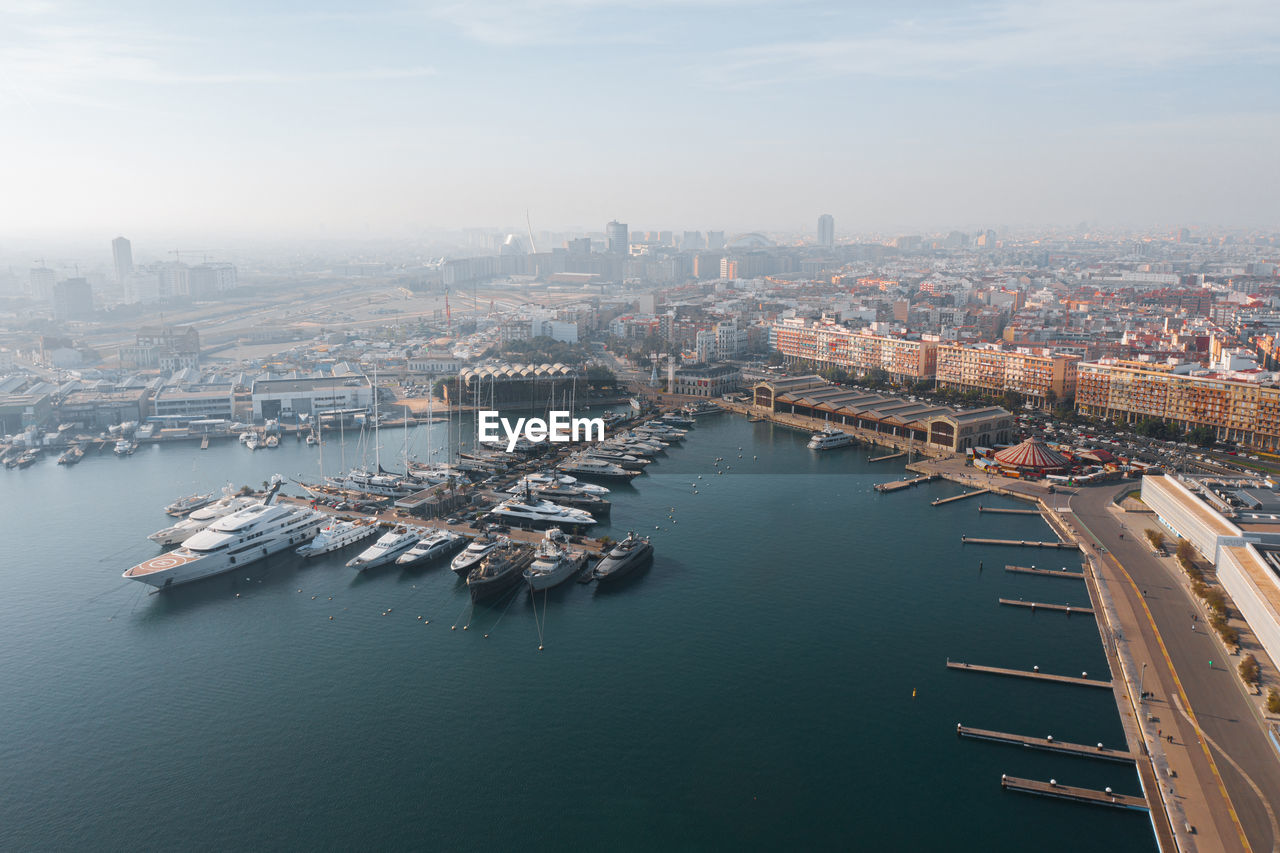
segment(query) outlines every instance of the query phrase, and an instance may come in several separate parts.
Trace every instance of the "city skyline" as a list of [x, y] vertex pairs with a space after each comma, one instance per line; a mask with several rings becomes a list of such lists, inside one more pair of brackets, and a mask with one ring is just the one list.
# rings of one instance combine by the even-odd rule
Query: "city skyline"
[[829, 211], [843, 233], [958, 227], [1065, 225], [1087, 220], [1114, 226], [1160, 227], [1178, 224], [1275, 227], [1270, 191], [1280, 174], [1269, 149], [1280, 128], [1272, 77], [1280, 12], [1264, 2], [1076, 5], [1068, 11], [1043, 3], [844, 8], [828, 3], [601, 4], [588, 0], [318, 7], [305, 15], [233, 6], [214, 13], [174, 12], [150, 3], [107, 9], [62, 2], [8, 4], [0, 13], [8, 39], [0, 43], [0, 107], [23, 132], [0, 141], [12, 204], [0, 217], [0, 237], [186, 230], [220, 235], [413, 236], [425, 230], [531, 220], [535, 229], [599, 226], [615, 216], [637, 227], [812, 231], [815, 215]]

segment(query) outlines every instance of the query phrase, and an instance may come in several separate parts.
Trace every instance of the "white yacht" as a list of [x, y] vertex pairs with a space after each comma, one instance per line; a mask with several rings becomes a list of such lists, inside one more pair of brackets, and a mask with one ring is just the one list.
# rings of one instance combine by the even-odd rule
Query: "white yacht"
[[493, 551], [509, 541], [506, 537], [492, 537], [485, 534], [472, 540], [464, 550], [451, 561], [451, 570], [464, 577], [477, 566]]
[[136, 565], [123, 573], [123, 577], [140, 581], [159, 588], [186, 583], [249, 565], [275, 553], [300, 544], [314, 537], [325, 520], [324, 516], [305, 507], [270, 503], [274, 495], [272, 491], [265, 502], [252, 505], [219, 519], [187, 540], [181, 547]]
[[260, 498], [249, 496], [227, 496], [209, 505], [197, 509], [179, 523], [150, 534], [148, 538], [160, 545], [170, 545], [181, 544], [219, 519], [252, 505], [260, 503]]
[[821, 431], [813, 434], [807, 445], [808, 449], [821, 451], [853, 445], [856, 438], [850, 434], [832, 427], [826, 427]]
[[551, 588], [576, 575], [586, 564], [588, 555], [583, 551], [569, 549], [565, 543], [565, 537], [559, 528], [550, 528], [536, 550], [532, 564], [523, 571], [523, 578], [533, 591]]
[[447, 553], [463, 541], [462, 535], [453, 531], [442, 529], [436, 529], [422, 536], [419, 542], [398, 557], [395, 563], [406, 566], [433, 560]]
[[118, 456], [132, 455], [138, 446], [133, 442], [126, 439], [122, 439], [117, 441], [112, 451]]
[[378, 531], [378, 526], [366, 520], [355, 520], [341, 521], [335, 519], [323, 527], [311, 542], [296, 549], [296, 553], [304, 557], [315, 557], [339, 550], [364, 539]]
[[534, 500], [530, 498], [510, 498], [490, 510], [490, 514], [506, 521], [538, 527], [554, 526], [583, 527], [596, 524], [595, 518], [588, 511], [561, 506], [548, 500]]
[[250, 451], [255, 451], [262, 445], [258, 436], [256, 433], [250, 435], [248, 439], [245, 441], [245, 445]]
[[247, 444], [250, 439], [255, 437], [255, 433], [251, 431], [244, 431], [239, 436], [239, 441], [243, 444]]
[[408, 528], [401, 526], [383, 534], [377, 541], [347, 563], [347, 567], [354, 568], [361, 571], [383, 565], [393, 561], [402, 553], [410, 548], [419, 541], [419, 535]]
[[165, 508], [165, 512], [171, 516], [180, 517], [187, 515], [193, 511], [214, 502], [216, 497], [212, 493], [202, 494], [197, 493], [179, 498]]
[[628, 470], [609, 462], [580, 457], [572, 457], [560, 465], [560, 469], [573, 474], [596, 477], [629, 479], [640, 474], [640, 471]]
[[342, 475], [326, 478], [328, 483], [340, 489], [385, 497], [402, 498], [415, 493], [426, 487], [423, 483], [382, 471], [374, 473], [362, 468], [356, 468]]
[[509, 494], [519, 494], [526, 490], [526, 486], [531, 487], [535, 490], [546, 487], [562, 488], [580, 493], [601, 496], [609, 494], [610, 490], [606, 487], [580, 481], [570, 476], [545, 473], [524, 475], [517, 483], [507, 490]]

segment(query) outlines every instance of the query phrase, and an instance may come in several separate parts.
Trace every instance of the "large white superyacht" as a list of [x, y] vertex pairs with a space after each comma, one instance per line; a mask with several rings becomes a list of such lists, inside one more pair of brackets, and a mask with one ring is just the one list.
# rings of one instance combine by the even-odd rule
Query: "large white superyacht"
[[272, 488], [263, 502], [245, 508], [219, 519], [189, 539], [179, 548], [138, 564], [123, 573], [123, 577], [163, 588], [193, 581], [249, 565], [275, 553], [297, 546], [313, 538], [328, 518], [305, 507], [273, 503], [278, 485]]

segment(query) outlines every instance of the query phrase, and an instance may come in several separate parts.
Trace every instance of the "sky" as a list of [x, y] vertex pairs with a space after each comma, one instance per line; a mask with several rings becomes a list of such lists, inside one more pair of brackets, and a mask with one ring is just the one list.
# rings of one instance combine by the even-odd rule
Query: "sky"
[[281, 237], [410, 237], [425, 230], [523, 225], [527, 211], [535, 229], [599, 228], [615, 217], [637, 229], [812, 230], [821, 212], [835, 216], [837, 233], [1100, 223], [1144, 228], [1188, 224], [1280, 228], [1280, 4], [1270, 0], [1078, 0], [1071, 2], [827, 2], [823, 0], [457, 0], [453, 2], [84, 2], [0, 0], [0, 237], [165, 233]]

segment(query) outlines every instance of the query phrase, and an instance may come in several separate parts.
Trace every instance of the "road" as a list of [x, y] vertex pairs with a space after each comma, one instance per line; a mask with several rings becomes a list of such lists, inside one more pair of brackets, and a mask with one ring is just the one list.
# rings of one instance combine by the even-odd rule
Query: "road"
[[[1084, 489], [1070, 499], [1070, 510], [1086, 535], [1109, 552], [1101, 555], [1110, 590], [1134, 617], [1128, 629], [1140, 631], [1148, 649], [1164, 649], [1146, 659], [1145, 689], [1155, 693], [1148, 712], [1159, 714], [1165, 735], [1173, 731], [1176, 742], [1168, 750], [1171, 765], [1189, 761], [1206, 795], [1208, 808], [1220, 839], [1229, 844], [1238, 834], [1222, 793], [1213, 797], [1215, 766], [1252, 851], [1280, 850], [1280, 828], [1275, 817], [1280, 810], [1280, 761], [1236, 673], [1239, 658], [1227, 655], [1220, 641], [1206, 628], [1204, 613], [1174, 572], [1179, 571], [1171, 560], [1154, 557], [1141, 537], [1141, 530], [1155, 523], [1150, 515], [1117, 516], [1111, 508], [1113, 498], [1132, 484], [1116, 487]], [[1190, 706], [1191, 717], [1181, 712], [1183, 697]], [[1121, 529], [1132, 518], [1139, 529]], [[1196, 737], [1197, 722], [1205, 737]], [[1152, 619], [1160, 635], [1151, 629]], [[1126, 571], [1134, 584], [1123, 578]]]

